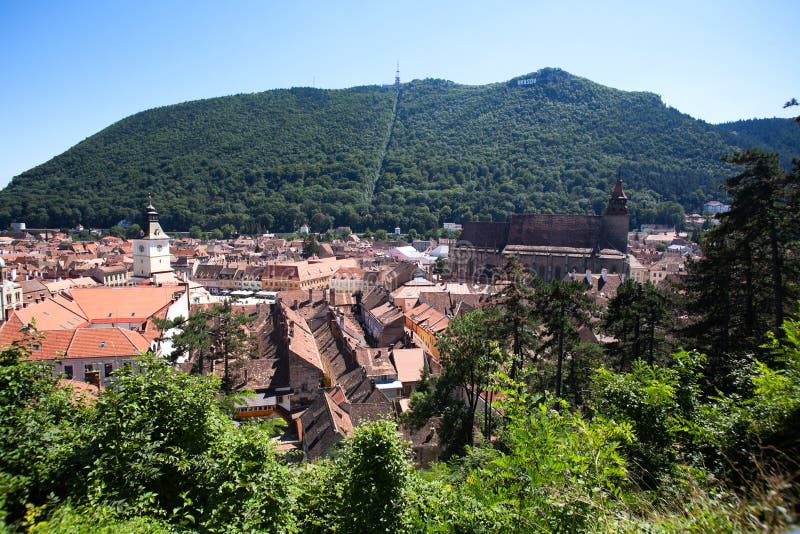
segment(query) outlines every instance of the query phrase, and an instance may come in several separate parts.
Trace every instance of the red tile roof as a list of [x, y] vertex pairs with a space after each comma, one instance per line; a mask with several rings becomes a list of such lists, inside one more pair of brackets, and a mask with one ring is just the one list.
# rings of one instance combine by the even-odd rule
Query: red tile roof
[[407, 314], [410, 320], [431, 333], [437, 333], [445, 330], [449, 324], [449, 319], [443, 314], [427, 303], [422, 303], [415, 307]]
[[76, 330], [67, 351], [66, 358], [120, 357], [138, 355], [149, 349], [149, 342], [138, 332], [117, 328], [91, 328]]
[[402, 382], [415, 382], [420, 381], [424, 367], [424, 353], [422, 348], [414, 348], [412, 349], [394, 349], [393, 356], [398, 375], [398, 380]]
[[117, 287], [75, 288], [70, 291], [73, 300], [84, 312], [86, 317], [93, 323], [125, 322], [130, 323], [143, 322], [148, 318], [156, 314], [173, 302], [173, 297], [178, 288], [174, 286], [144, 286], [142, 287]]
[[[30, 359], [35, 360], [46, 360], [78, 358], [100, 358], [136, 356], [149, 349], [149, 341], [143, 336], [137, 332], [119, 328], [86, 328], [73, 330], [55, 330], [39, 331], [40, 337], [31, 340]], [[27, 333], [15, 328], [15, 324], [11, 323], [12, 328], [3, 328], [0, 332], [0, 347], [10, 346], [14, 342], [23, 340]]]
[[290, 325], [289, 336], [289, 350], [310, 364], [324, 372], [318, 348], [315, 341], [313, 334], [305, 320], [301, 315], [287, 306], [283, 305], [283, 312], [286, 318], [287, 324]]

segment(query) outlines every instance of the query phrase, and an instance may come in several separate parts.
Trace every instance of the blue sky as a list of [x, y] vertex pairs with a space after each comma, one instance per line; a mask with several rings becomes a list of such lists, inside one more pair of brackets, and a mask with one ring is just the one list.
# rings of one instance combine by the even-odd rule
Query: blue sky
[[668, 1], [502, 2], [438, 1], [239, 1], [235, 0], [39, 1], [0, 0], [0, 188], [16, 175], [46, 161], [125, 116], [154, 107], [202, 98], [296, 86], [335, 88], [391, 82], [399, 59], [402, 79], [434, 77], [471, 85], [498, 82], [545, 67], [558, 67], [602, 84], [625, 90], [646, 90], [659, 94], [668, 105], [711, 123], [758, 117], [790, 116], [792, 110], [782, 110], [782, 102], [800, 95], [800, 37], [794, 27], [800, 18], [800, 1]]

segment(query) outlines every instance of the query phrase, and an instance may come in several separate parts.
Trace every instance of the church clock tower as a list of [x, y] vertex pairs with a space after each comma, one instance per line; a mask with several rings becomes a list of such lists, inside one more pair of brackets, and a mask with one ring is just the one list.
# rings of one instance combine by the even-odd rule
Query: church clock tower
[[604, 215], [602, 224], [603, 232], [608, 243], [617, 250], [624, 253], [627, 251], [627, 236], [629, 228], [629, 210], [627, 205], [628, 199], [623, 189], [622, 181], [618, 179], [608, 202], [608, 206]]
[[133, 274], [134, 278], [150, 278], [156, 274], [172, 272], [170, 261], [171, 257], [169, 246], [169, 236], [164, 233], [158, 221], [158, 214], [148, 193], [148, 204], [145, 210], [145, 221], [144, 234], [142, 238], [133, 240]]

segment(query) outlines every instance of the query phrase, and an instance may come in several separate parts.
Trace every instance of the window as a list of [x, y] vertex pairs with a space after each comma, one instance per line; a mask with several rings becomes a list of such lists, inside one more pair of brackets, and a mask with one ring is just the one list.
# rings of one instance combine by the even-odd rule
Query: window
[[72, 379], [73, 377], [73, 366], [71, 365], [66, 365], [63, 367], [63, 371], [67, 379]]
[[99, 385], [100, 382], [99, 371], [94, 369], [92, 364], [84, 364], [84, 381], [91, 384], [95, 385]]
[[104, 376], [107, 378], [113, 375], [113, 364], [109, 363], [105, 363], [107, 364], [104, 364]]

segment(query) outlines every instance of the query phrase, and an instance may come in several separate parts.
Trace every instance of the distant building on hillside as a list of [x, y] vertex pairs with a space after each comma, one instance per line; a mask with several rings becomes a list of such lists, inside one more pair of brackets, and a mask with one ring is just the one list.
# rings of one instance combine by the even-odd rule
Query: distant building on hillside
[[713, 200], [712, 201], [708, 201], [703, 204], [703, 212], [707, 214], [713, 214], [724, 213], [730, 211], [730, 205], [723, 203], [719, 201]]

